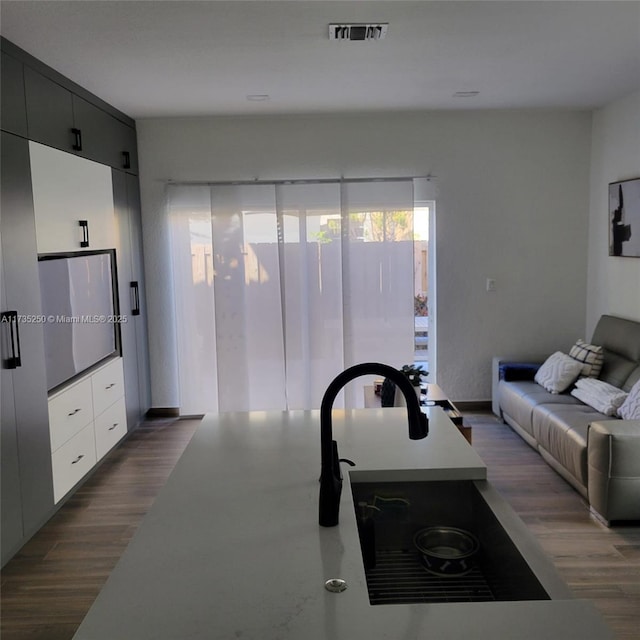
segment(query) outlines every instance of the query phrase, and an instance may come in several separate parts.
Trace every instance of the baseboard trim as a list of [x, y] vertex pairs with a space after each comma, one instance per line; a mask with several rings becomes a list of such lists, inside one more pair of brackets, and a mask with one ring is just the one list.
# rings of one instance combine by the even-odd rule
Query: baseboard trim
[[164, 408], [154, 407], [147, 410], [145, 417], [150, 418], [178, 418], [180, 415], [179, 408], [175, 407], [170, 407]]
[[485, 401], [455, 401], [454, 403], [457, 409], [461, 412], [488, 411], [491, 411], [492, 407], [492, 402], [489, 400]]

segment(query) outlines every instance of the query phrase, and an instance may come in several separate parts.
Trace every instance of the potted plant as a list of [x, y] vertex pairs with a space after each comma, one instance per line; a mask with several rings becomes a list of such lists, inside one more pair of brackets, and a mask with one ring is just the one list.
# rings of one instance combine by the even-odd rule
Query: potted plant
[[[395, 383], [391, 379], [386, 378], [383, 383], [381, 391], [381, 406], [406, 406], [404, 395], [396, 389]], [[407, 377], [414, 388], [417, 396], [420, 398], [420, 385], [422, 376], [427, 376], [428, 372], [424, 370], [422, 366], [408, 365], [403, 365], [400, 371]]]
[[413, 365], [402, 365], [401, 371], [409, 380], [414, 387], [419, 387], [421, 383], [421, 376], [427, 376], [428, 372], [424, 370], [421, 365], [417, 366]]

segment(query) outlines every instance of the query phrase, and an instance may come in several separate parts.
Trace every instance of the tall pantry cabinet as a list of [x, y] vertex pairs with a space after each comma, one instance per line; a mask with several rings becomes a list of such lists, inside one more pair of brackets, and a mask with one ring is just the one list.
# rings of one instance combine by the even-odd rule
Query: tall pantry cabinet
[[[52, 442], [56, 445], [50, 425], [51, 406], [47, 392], [43, 324], [36, 319], [42, 314], [38, 265], [37, 228], [42, 239], [42, 221], [38, 224], [38, 212], [43, 213], [34, 201], [33, 154], [38, 146], [46, 157], [46, 147], [54, 154], [64, 152], [61, 158], [77, 157], [79, 162], [104, 164], [108, 181], [112, 181], [113, 215], [114, 227], [108, 243], [116, 255], [120, 312], [128, 321], [120, 325], [120, 349], [124, 378], [124, 402], [126, 406], [126, 428], [131, 431], [150, 407], [148, 356], [138, 186], [135, 122], [9, 42], [1, 38], [1, 117], [2, 141], [0, 232], [0, 366], [1, 466], [2, 512], [0, 521], [3, 566], [51, 516], [63, 501], [60, 495], [54, 496], [52, 473]], [[63, 497], [70, 495], [87, 476], [75, 483]], [[80, 247], [69, 246], [68, 251], [77, 251]]]

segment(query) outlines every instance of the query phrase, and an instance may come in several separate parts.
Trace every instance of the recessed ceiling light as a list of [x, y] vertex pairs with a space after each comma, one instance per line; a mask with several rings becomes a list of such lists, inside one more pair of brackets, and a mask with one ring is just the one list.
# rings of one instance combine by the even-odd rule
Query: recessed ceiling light
[[271, 97], [267, 94], [250, 94], [245, 97], [249, 101], [257, 101], [255, 102], [264, 101], [268, 101]]
[[453, 97], [467, 98], [472, 97], [479, 95], [480, 91], [458, 91], [453, 94]]

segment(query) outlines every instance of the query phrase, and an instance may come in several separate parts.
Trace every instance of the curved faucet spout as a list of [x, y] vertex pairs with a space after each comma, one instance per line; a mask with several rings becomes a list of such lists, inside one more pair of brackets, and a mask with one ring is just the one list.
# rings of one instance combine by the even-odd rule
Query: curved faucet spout
[[377, 363], [362, 363], [348, 368], [337, 376], [329, 385], [322, 399], [320, 414], [321, 426], [321, 461], [319, 523], [322, 526], [334, 526], [338, 524], [340, 498], [342, 487], [342, 475], [340, 470], [337, 444], [332, 435], [332, 410], [335, 399], [341, 389], [350, 381], [363, 375], [379, 375], [393, 380], [401, 391], [406, 400], [410, 439], [422, 439], [428, 435], [428, 421], [426, 415], [421, 411], [418, 398], [408, 378], [400, 371], [388, 365]]

